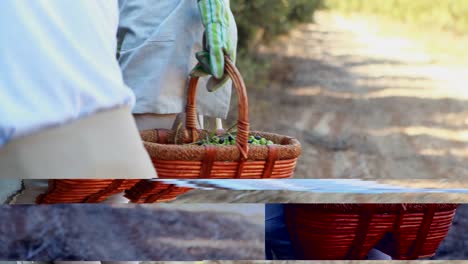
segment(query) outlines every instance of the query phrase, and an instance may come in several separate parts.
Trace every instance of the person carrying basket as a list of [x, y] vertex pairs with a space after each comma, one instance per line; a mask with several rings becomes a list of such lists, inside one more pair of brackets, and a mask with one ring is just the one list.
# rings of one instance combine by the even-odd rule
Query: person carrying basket
[[[42, 107], [58, 114], [50, 105], [63, 98], [69, 99], [59, 103], [70, 112], [53, 115], [59, 121], [30, 128], [31, 133], [56, 125], [60, 131], [67, 130], [60, 139], [49, 135], [51, 142], [56, 143], [62, 138], [67, 141], [61, 146], [73, 144], [71, 151], [85, 149], [77, 153], [84, 153], [81, 162], [76, 162], [76, 157], [60, 156], [56, 149], [54, 158], [50, 153], [42, 152], [42, 158], [31, 163], [48, 170], [29, 176], [17, 168], [12, 171], [11, 158], [0, 158], [0, 172], [6, 176], [24, 178], [87, 179], [116, 178], [157, 178], [156, 173], [141, 145], [134, 122], [139, 130], [174, 127], [176, 115], [183, 112], [185, 94], [189, 74], [204, 77], [199, 81], [208, 88], [198, 90], [199, 115], [225, 118], [229, 107], [232, 83], [224, 72], [224, 54], [235, 60], [237, 40], [237, 28], [227, 0], [179, 0], [149, 1], [133, 0], [119, 0], [87, 4], [74, 2], [72, 7], [40, 0], [38, 12], [47, 18], [51, 9], [64, 25], [53, 25], [58, 21], [44, 20], [45, 27], [56, 30], [31, 36], [32, 32], [25, 32], [24, 38], [33, 39], [40, 35], [45, 36], [52, 34], [52, 39], [66, 40], [71, 43], [63, 44], [75, 53], [73, 57], [63, 51], [53, 56], [47, 44], [60, 47], [59, 43], [45, 42], [36, 50], [41, 60], [62, 56], [60, 62], [76, 63], [78, 59], [68, 62], [69, 58], [81, 57], [84, 70], [75, 84], [71, 86], [74, 90], [66, 97], [51, 93], [56, 101], [50, 100], [44, 103]], [[110, 116], [91, 120], [96, 126], [93, 131], [98, 129], [106, 140], [100, 140], [91, 133], [85, 133], [90, 124], [79, 125], [80, 130], [64, 129], [71, 116], [87, 115], [73, 110], [99, 111], [106, 107], [104, 98], [117, 97], [119, 89], [120, 93], [127, 96], [115, 101], [115, 105], [125, 103], [127, 121], [113, 117], [115, 129], [109, 129], [103, 119]], [[41, 193], [47, 191], [47, 181], [26, 180], [22, 190], [11, 191], [22, 195], [12, 200], [30, 203]], [[5, 1], [3, 10], [12, 16], [27, 15], [19, 12], [32, 8], [16, 2]], [[0, 124], [0, 144], [15, 137], [16, 128], [9, 124]], [[87, 162], [86, 158], [98, 158], [103, 156], [116, 163], [111, 171], [100, 169], [100, 163]], [[54, 67], [63, 75], [55, 74], [57, 88], [69, 74], [70, 67], [61, 67], [57, 61]], [[40, 64], [32, 54], [29, 59], [23, 56], [25, 65], [29, 63]], [[81, 134], [91, 137], [88, 144], [81, 144]], [[36, 74], [38, 82], [48, 67], [44, 68]], [[127, 122], [132, 135], [123, 133]], [[120, 193], [115, 201], [126, 202]], [[49, 149], [52, 144], [35, 144]], [[57, 168], [39, 163], [55, 163]], [[8, 156], [0, 147], [0, 156]], [[31, 161], [25, 161], [21, 166], [26, 167]], [[135, 121], [129, 117], [130, 107]], [[95, 19], [83, 21], [88, 15]], [[93, 57], [99, 59], [100, 65], [94, 62]], [[32, 115], [34, 109], [25, 108]], [[121, 72], [115, 72], [119, 63]], [[94, 78], [91, 82], [85, 73]], [[44, 88], [39, 93], [48, 93]], [[86, 96], [87, 102], [79, 96]], [[35, 116], [42, 123], [41, 116]], [[118, 38], [115, 44], [115, 32]], [[61, 163], [61, 157], [67, 161]], [[118, 61], [114, 60], [117, 52]], [[73, 95], [78, 100], [72, 101]], [[112, 155], [106, 155], [110, 150]], [[114, 87], [117, 82], [119, 88]]]

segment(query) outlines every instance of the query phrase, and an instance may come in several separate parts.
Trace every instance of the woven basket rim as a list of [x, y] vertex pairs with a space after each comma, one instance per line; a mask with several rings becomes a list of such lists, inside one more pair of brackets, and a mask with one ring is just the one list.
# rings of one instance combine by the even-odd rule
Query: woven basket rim
[[[205, 146], [192, 145], [186, 144], [173, 144], [175, 131], [171, 130], [164, 130], [170, 135], [168, 143], [157, 143], [157, 138], [158, 128], [151, 130], [145, 130], [140, 133], [144, 145], [153, 160], [194, 161], [203, 161], [205, 154]], [[248, 135], [258, 135], [275, 142], [277, 147], [279, 160], [297, 159], [301, 152], [301, 143], [295, 138], [279, 134], [257, 131], [251, 131]], [[232, 145], [230, 146], [216, 146], [218, 152], [215, 159], [217, 161], [238, 161], [240, 157], [240, 152], [236, 146]], [[249, 145], [248, 160], [267, 160], [269, 151], [268, 146], [260, 145]], [[183, 130], [178, 137], [178, 142], [190, 143], [190, 137], [187, 131]], [[204, 130], [199, 130], [200, 133], [210, 133], [210, 131]]]

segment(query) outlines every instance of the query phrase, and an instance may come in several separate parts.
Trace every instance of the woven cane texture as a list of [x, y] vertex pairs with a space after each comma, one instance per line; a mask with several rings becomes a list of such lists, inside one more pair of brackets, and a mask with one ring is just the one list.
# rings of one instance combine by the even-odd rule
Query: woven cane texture
[[[158, 160], [164, 160], [171, 161], [175, 160], [188, 161], [203, 161], [205, 154], [205, 147], [192, 144], [192, 138], [189, 130], [183, 130], [179, 132], [177, 142], [182, 144], [174, 144], [175, 131], [165, 130], [167, 136], [164, 140], [159, 136], [161, 132], [155, 129], [140, 132], [145, 147], [151, 157], [157, 157]], [[297, 159], [301, 152], [301, 148], [300, 143], [296, 139], [272, 133], [260, 132], [253, 131], [248, 135], [258, 135], [272, 141], [277, 144], [278, 150], [279, 160], [286, 160]], [[238, 161], [242, 155], [236, 146], [223, 146], [217, 146], [218, 151], [215, 160], [218, 161]], [[248, 159], [253, 161], [266, 160], [268, 157], [269, 151], [267, 146], [259, 145], [253, 145], [248, 147]], [[199, 138], [203, 139], [211, 132], [204, 130], [199, 130]]]
[[78, 180], [49, 180], [49, 187], [46, 193], [39, 195], [36, 200], [36, 203], [41, 204], [70, 203], [98, 203], [104, 201], [110, 196], [124, 191], [125, 190], [130, 188], [140, 180], [114, 180], [110, 179], [102, 180], [95, 179], [85, 180], [80, 179]]
[[391, 234], [392, 242], [387, 253], [395, 259], [414, 259], [430, 257], [434, 255], [438, 247], [447, 234], [453, 220], [457, 205], [451, 204], [422, 204], [360, 205], [354, 204], [330, 205], [309, 204], [311, 205], [285, 205], [287, 226], [297, 255], [302, 259], [342, 260], [347, 259], [365, 259], [369, 251], [386, 235]]
[[125, 192], [126, 196], [131, 202], [138, 203], [145, 203], [166, 202], [174, 200], [181, 195], [193, 189], [157, 182], [153, 182], [149, 180], [83, 180], [49, 180], [49, 189], [43, 194], [36, 199], [36, 203], [41, 204], [76, 203], [97, 203], [102, 202], [111, 196], [118, 193]]

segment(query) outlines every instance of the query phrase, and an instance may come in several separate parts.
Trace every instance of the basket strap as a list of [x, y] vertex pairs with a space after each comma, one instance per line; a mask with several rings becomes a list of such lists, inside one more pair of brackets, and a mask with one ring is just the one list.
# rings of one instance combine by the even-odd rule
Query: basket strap
[[420, 255], [421, 251], [429, 233], [431, 225], [433, 221], [437, 207], [437, 205], [433, 204], [429, 204], [424, 213], [424, 217], [421, 224], [420, 228], [418, 232], [417, 238], [414, 243], [414, 244], [410, 250], [409, 255], [409, 259], [418, 259]]
[[208, 178], [211, 174], [217, 151], [216, 147], [208, 145], [209, 146], [205, 146], [205, 154], [204, 158], [202, 162], [202, 166], [200, 172], [199, 178]]
[[293, 204], [284, 204], [285, 222], [290, 235], [291, 240], [294, 252], [295, 255], [297, 260], [305, 260], [305, 257], [302, 242], [301, 244], [298, 236], [298, 232], [299, 228], [295, 220], [297, 217], [297, 205]]
[[57, 186], [57, 180], [50, 179], [49, 181], [48, 179], [48, 188], [46, 193], [41, 194], [37, 197], [35, 202], [38, 204], [43, 204], [48, 202], [46, 200], [49, 194], [54, 192]]
[[237, 170], [236, 173], [235, 178], [241, 178], [243, 171], [245, 166], [246, 160], [241, 158], [238, 162]]
[[278, 159], [279, 155], [278, 154], [278, 149], [276, 145], [268, 145], [268, 156], [266, 161], [262, 178], [270, 178], [272, 174], [274, 167], [275, 164]]
[[395, 249], [395, 255], [398, 258], [402, 257], [400, 255], [401, 239], [400, 241], [401, 233], [401, 226], [403, 222], [404, 216], [406, 212], [407, 208], [405, 204], [401, 204], [396, 216], [393, 228], [393, 230], [392, 234], [396, 244]]
[[152, 203], [157, 202], [160, 198], [165, 196], [167, 194], [171, 193], [176, 187], [176, 185], [172, 184], [170, 184], [167, 188], [157, 193], [149, 195], [145, 200], [144, 202], [147, 203]]
[[368, 232], [371, 225], [372, 220], [374, 212], [375, 205], [371, 204], [363, 204], [361, 210], [360, 209], [359, 222], [355, 232], [355, 236], [347, 255], [346, 259], [351, 260], [355, 260], [360, 259], [360, 255], [361, 255], [364, 243], [367, 237]]
[[85, 203], [94, 203], [98, 201], [99, 201], [99, 199], [109, 194], [117, 189], [123, 184], [125, 180], [123, 179], [116, 179], [118, 180], [113, 180], [106, 188], [96, 193], [89, 196], [82, 201]]
[[125, 197], [129, 199], [132, 202], [136, 202], [141, 199], [144, 194], [150, 192], [153, 188], [154, 190], [153, 182], [149, 180], [141, 180], [129, 189], [125, 190]]

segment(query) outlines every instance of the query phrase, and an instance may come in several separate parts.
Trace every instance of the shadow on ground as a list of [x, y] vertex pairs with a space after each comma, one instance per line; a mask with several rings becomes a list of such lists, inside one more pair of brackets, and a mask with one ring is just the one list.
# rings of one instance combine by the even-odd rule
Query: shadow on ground
[[450, 65], [441, 65], [434, 63], [429, 55], [418, 55], [417, 47], [412, 48], [371, 45], [373, 41], [385, 42], [385, 38], [373, 40], [369, 43], [362, 43], [363, 32], [356, 33], [336, 22], [337, 18], [324, 14], [317, 19], [318, 24], [304, 25], [276, 44], [262, 49], [261, 54], [272, 61], [273, 69], [269, 86], [265, 89], [248, 88], [252, 129], [270, 131], [298, 137], [303, 145], [303, 151], [295, 177], [300, 178], [366, 178], [389, 179], [415, 178], [436, 179], [446, 178], [461, 179], [468, 176], [468, 96], [468, 91], [462, 87], [468, 82], [468, 71], [463, 68], [454, 68]]

